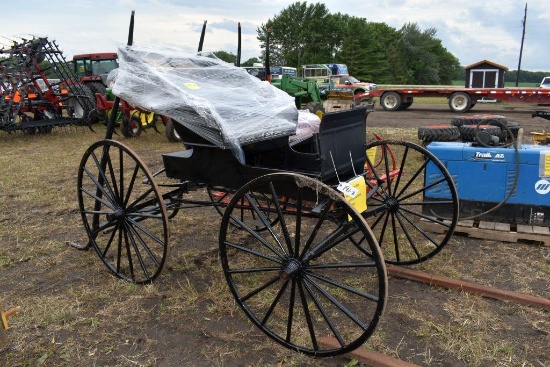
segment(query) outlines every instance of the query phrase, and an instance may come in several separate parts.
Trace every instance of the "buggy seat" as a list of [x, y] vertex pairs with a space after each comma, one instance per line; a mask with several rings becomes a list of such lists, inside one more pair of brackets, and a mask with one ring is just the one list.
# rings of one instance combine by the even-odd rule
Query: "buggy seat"
[[309, 139], [291, 147], [287, 136], [245, 145], [242, 147], [245, 155], [245, 164], [241, 164], [230, 152], [215, 145], [188, 129], [183, 124], [175, 123], [174, 127], [184, 142], [185, 150], [162, 155], [167, 176], [172, 178], [204, 183], [213, 186], [220, 186], [238, 188], [259, 175], [280, 171], [291, 171], [315, 177], [324, 182], [336, 181], [337, 173], [340, 180], [345, 180], [362, 172], [366, 157], [366, 116], [373, 110], [367, 106], [349, 110], [324, 114], [320, 124], [319, 132], [315, 134]]

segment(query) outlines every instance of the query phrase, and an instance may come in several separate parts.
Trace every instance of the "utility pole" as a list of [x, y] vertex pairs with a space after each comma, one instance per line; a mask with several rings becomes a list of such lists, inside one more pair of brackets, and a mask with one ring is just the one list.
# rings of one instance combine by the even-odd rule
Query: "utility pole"
[[517, 71], [515, 87], [518, 87], [520, 72], [521, 68], [522, 54], [524, 42], [525, 34], [526, 23], [527, 11], [527, 2], [525, 6], [524, 17], [522, 23], [523, 27], [521, 43], [520, 50], [518, 66]]

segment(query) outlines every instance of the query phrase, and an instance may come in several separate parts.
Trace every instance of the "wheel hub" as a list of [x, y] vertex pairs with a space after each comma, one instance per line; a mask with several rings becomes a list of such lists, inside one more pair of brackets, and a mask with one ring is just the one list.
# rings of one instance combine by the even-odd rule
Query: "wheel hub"
[[388, 210], [394, 212], [395, 214], [399, 208], [399, 201], [394, 197], [390, 197], [386, 199], [385, 203], [388, 208]]
[[119, 220], [124, 217], [125, 213], [123, 209], [119, 208], [118, 208], [112, 213], [107, 215], [107, 219], [110, 221], [117, 220]]
[[295, 259], [290, 259], [284, 266], [280, 272], [279, 277], [284, 280], [289, 279], [295, 276], [300, 272], [302, 268], [302, 264], [297, 260]]

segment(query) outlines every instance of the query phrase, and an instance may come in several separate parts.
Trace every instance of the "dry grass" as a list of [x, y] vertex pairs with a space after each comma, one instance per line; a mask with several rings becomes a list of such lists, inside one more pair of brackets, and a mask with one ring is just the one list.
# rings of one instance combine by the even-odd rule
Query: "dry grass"
[[[171, 253], [166, 270], [153, 285], [137, 286], [111, 277], [93, 252], [79, 252], [67, 244], [71, 241], [86, 242], [76, 200], [76, 174], [81, 157], [90, 144], [103, 137], [104, 130], [99, 126], [97, 134], [82, 128], [70, 131], [56, 130], [47, 136], [0, 133], [0, 245], [0, 301], [5, 309], [21, 305], [22, 310], [9, 319], [8, 344], [0, 349], [0, 366], [85, 366], [98, 365], [123, 366], [352, 366], [361, 364], [343, 357], [321, 360], [311, 359], [277, 346], [247, 321], [229, 292], [219, 264], [217, 246], [220, 217], [212, 208], [200, 208], [183, 211], [171, 222]], [[428, 366], [550, 366], [547, 347], [550, 343], [550, 328], [548, 312], [390, 278], [390, 299], [382, 324], [364, 347]], [[478, 282], [549, 298], [550, 250], [546, 247], [479, 241], [457, 238], [437, 256], [416, 268], [434, 273]], [[135, 139], [116, 138], [136, 150], [153, 172], [161, 167], [160, 154], [180, 148], [152, 130]], [[386, 138], [417, 141], [415, 129], [378, 129], [373, 129]], [[194, 192], [199, 198], [205, 192]]]

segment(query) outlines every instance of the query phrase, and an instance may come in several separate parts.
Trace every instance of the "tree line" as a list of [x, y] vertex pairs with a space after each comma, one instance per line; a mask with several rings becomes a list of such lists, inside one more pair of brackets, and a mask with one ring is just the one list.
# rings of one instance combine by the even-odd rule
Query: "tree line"
[[[331, 13], [323, 3], [309, 4], [304, 1], [291, 4], [257, 28], [257, 38], [260, 42], [262, 53], [258, 58], [252, 58], [240, 64], [249, 67], [255, 62], [263, 62], [265, 58], [265, 48], [269, 29], [270, 64], [290, 66], [298, 68], [304, 64], [327, 63], [343, 63], [347, 65], [350, 74], [363, 81], [371, 81], [381, 84], [448, 85], [454, 80], [465, 80], [465, 73], [457, 58], [443, 46], [434, 27], [422, 31], [416, 23], [406, 23], [399, 30], [379, 22], [369, 22], [367, 19], [340, 13]], [[520, 71], [520, 82], [541, 82], [544, 72], [534, 72]], [[234, 62], [237, 56], [223, 51], [218, 51], [215, 55], [229, 62]], [[505, 74], [506, 81], [515, 81], [517, 71], [510, 71]]]

